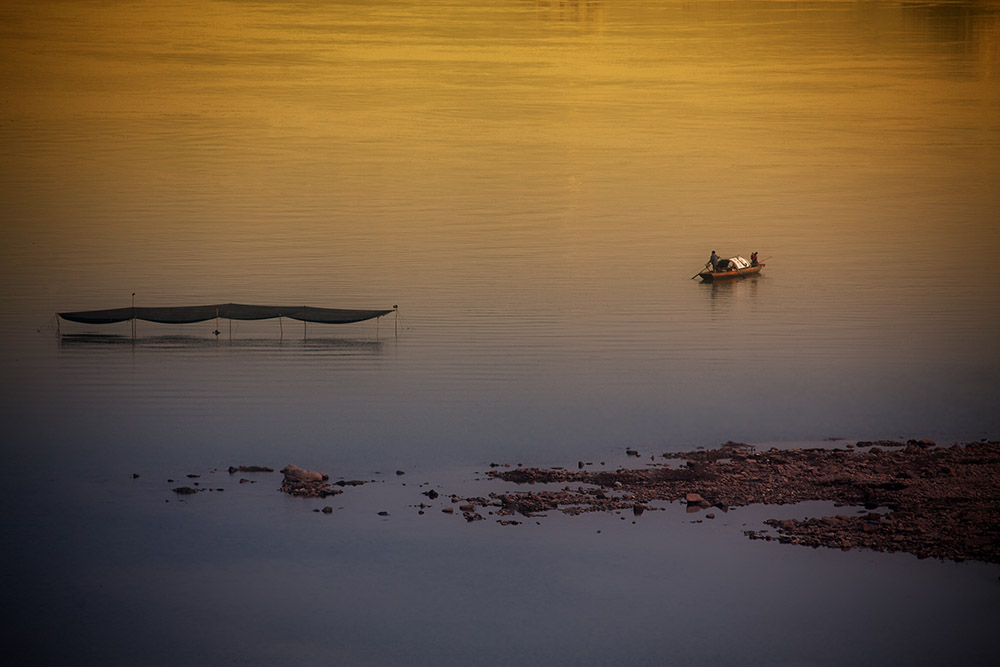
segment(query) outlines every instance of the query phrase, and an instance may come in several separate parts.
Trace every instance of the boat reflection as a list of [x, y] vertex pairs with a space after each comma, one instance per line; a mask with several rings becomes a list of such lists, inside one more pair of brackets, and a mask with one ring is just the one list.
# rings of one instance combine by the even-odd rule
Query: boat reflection
[[727, 280], [705, 281], [699, 283], [700, 288], [705, 290], [712, 298], [726, 297], [744, 294], [756, 294], [758, 290], [758, 286], [768, 278], [763, 274], [749, 274], [744, 276]]

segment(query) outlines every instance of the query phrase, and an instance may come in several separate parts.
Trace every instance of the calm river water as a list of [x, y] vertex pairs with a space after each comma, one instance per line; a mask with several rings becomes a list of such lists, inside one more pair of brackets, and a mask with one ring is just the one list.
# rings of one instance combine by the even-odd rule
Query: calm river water
[[[998, 568], [922, 561], [903, 555], [811, 551], [744, 539], [742, 525], [827, 507], [747, 509], [698, 525], [676, 507], [640, 517], [549, 517], [514, 528], [416, 512], [424, 486], [483, 495], [494, 487], [478, 480], [490, 461], [573, 466], [580, 459], [623, 465], [626, 446], [650, 455], [737, 440], [779, 447], [838, 438], [929, 438], [944, 442], [1000, 437], [1000, 265], [992, 259], [1000, 243], [1000, 1], [937, 2], [432, 1], [71, 3], [10, 0], [0, 10], [0, 293], [5, 621], [8, 643], [44, 664], [266, 665], [326, 660], [355, 665], [674, 664], [759, 665], [993, 664], [992, 633], [1000, 619]], [[344, 327], [271, 322], [170, 325], [92, 327], [55, 321], [55, 312], [128, 306], [227, 302], [399, 309], [399, 317]], [[217, 468], [289, 463], [376, 482], [338, 495], [332, 517], [277, 494], [275, 476], [242, 486]], [[710, 286], [691, 279], [715, 249], [724, 257], [758, 252], [768, 265], [760, 277]], [[180, 501], [168, 490], [189, 472], [226, 491]]]

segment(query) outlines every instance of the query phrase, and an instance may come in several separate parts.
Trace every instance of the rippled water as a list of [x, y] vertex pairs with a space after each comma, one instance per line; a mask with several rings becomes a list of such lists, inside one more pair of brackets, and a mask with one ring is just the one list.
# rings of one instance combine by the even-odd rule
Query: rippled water
[[[654, 453], [734, 440], [783, 444], [831, 438], [927, 437], [947, 441], [997, 437], [1000, 427], [996, 333], [1000, 318], [1000, 269], [993, 260], [1000, 207], [1000, 6], [995, 2], [407, 2], [7, 2], [0, 10], [0, 197], [0, 322], [7, 522], [22, 582], [50, 566], [51, 588], [17, 587], [15, 598], [33, 610], [18, 626], [31, 641], [49, 618], [92, 649], [80, 663], [226, 663], [218, 647], [258, 628], [258, 653], [236, 651], [236, 663], [270, 663], [285, 650], [303, 660], [349, 652], [352, 664], [583, 663], [624, 656], [629, 664], [658, 663], [666, 646], [700, 663], [745, 664], [739, 644], [771, 646], [784, 623], [811, 639], [754, 664], [885, 663], [889, 655], [869, 627], [853, 650], [834, 639], [858, 595], [883, 630], [885, 615], [914, 619], [934, 601], [955, 611], [938, 641], [901, 626], [884, 631], [930, 665], [960, 644], [966, 664], [986, 663], [974, 631], [996, 614], [995, 570], [950, 568], [871, 554], [801, 554], [745, 543], [738, 531], [655, 529], [601, 535], [551, 517], [545, 537], [402, 519], [410, 488], [386, 479], [394, 522], [342, 519], [335, 536], [299, 538], [314, 517], [261, 492], [210, 510], [162, 503], [162, 478], [241, 463], [300, 464], [351, 478], [403, 469], [440, 483], [466, 484], [491, 460], [568, 465], [582, 458], [616, 461], [627, 446]], [[55, 312], [127, 306], [134, 291], [137, 306], [288, 302], [344, 308], [399, 308], [400, 318], [344, 327], [272, 322], [192, 325], [155, 325], [87, 327], [54, 321]], [[714, 248], [724, 257], [758, 251], [768, 264], [761, 277], [708, 286], [691, 279]], [[658, 601], [674, 594], [704, 615], [718, 614], [732, 640], [719, 644], [697, 623]], [[136, 653], [113, 645], [111, 627], [129, 613]], [[319, 581], [319, 590], [293, 609], [286, 593]], [[150, 621], [171, 629], [175, 650], [160, 650]], [[934, 594], [915, 605], [912, 587], [930, 577]], [[734, 577], [739, 562], [767, 594]], [[331, 609], [338, 592], [351, 597], [350, 613]], [[133, 593], [110, 593], [124, 581], [144, 583]], [[817, 595], [834, 605], [802, 615]], [[242, 586], [247, 579], [266, 586], [259, 599]], [[180, 548], [192, 534], [205, 551]], [[230, 596], [257, 619], [233, 612]]]

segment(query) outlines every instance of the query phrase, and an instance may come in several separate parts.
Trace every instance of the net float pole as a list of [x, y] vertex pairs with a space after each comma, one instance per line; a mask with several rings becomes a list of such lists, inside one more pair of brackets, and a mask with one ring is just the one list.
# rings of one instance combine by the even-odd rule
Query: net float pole
[[135, 314], [134, 307], [134, 302], [135, 292], [133, 292], [131, 296], [131, 337], [133, 341], [135, 340], [136, 328]]

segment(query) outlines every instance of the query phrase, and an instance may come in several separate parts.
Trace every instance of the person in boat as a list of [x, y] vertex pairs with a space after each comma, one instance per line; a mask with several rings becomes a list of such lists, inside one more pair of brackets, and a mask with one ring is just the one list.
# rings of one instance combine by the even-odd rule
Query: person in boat
[[751, 266], [754, 267], [758, 266], [758, 254], [756, 251], [751, 254]]
[[716, 272], [718, 269], [719, 257], [714, 249], [712, 251], [709, 262], [711, 265], [712, 272]]

